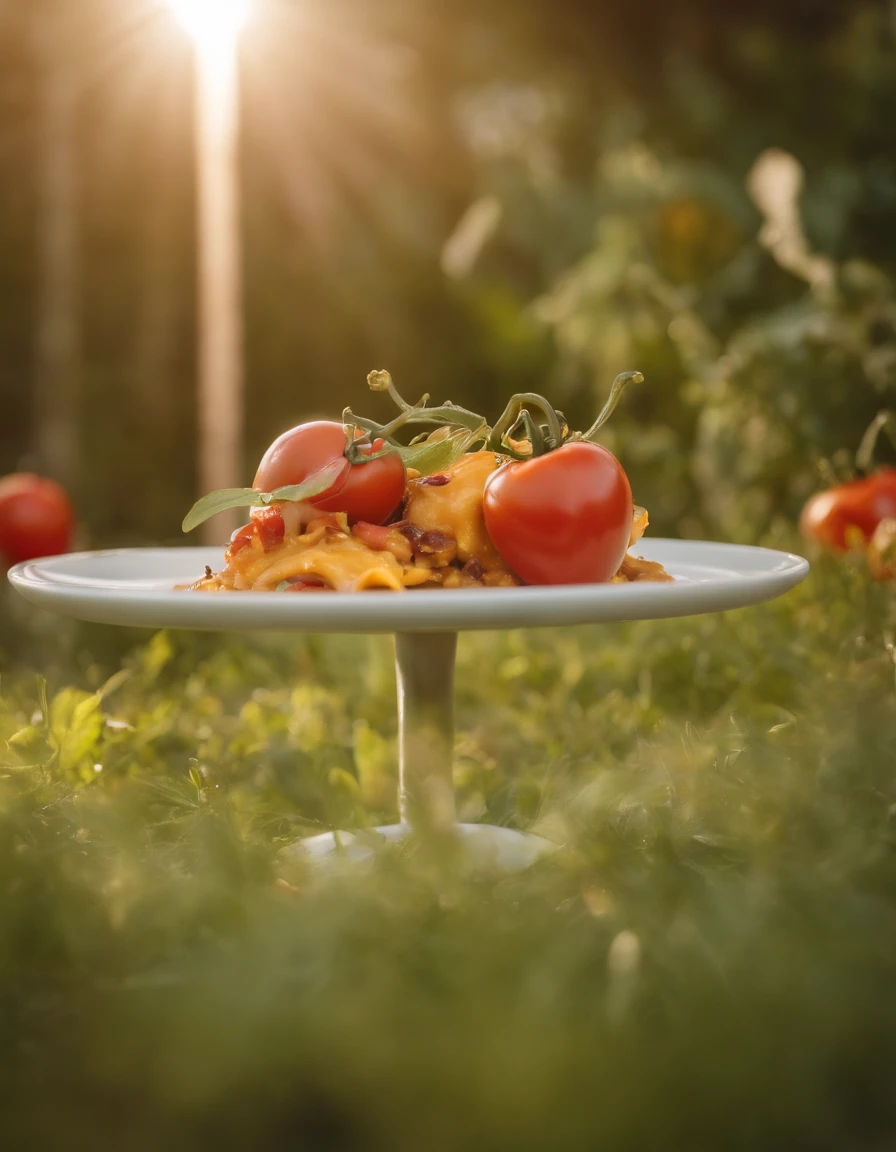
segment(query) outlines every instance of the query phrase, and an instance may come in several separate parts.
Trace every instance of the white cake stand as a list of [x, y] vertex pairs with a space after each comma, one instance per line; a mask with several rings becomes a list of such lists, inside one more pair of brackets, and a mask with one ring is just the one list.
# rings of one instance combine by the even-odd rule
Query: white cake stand
[[462, 842], [474, 862], [509, 869], [524, 867], [553, 845], [536, 836], [497, 826], [456, 824], [452, 776], [454, 672], [457, 632], [677, 617], [744, 607], [775, 598], [804, 580], [810, 566], [802, 557], [765, 549], [714, 543], [655, 539], [639, 543], [638, 554], [663, 563], [674, 582], [510, 588], [314, 594], [237, 593], [199, 594], [174, 589], [199, 577], [207, 564], [217, 570], [223, 561], [220, 548], [131, 549], [73, 554], [25, 563], [10, 569], [9, 580], [27, 600], [50, 611], [92, 622], [154, 628], [182, 628], [230, 631], [266, 629], [301, 632], [395, 633], [399, 735], [399, 824], [349, 833], [329, 832], [298, 842], [312, 860], [337, 856], [350, 860], [370, 860], [379, 846], [416, 832], [420, 840]]

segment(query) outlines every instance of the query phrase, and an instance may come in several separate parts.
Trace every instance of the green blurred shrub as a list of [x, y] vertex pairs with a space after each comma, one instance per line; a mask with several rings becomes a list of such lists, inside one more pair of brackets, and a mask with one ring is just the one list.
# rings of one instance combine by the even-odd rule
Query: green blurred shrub
[[896, 1129], [889, 1073], [896, 1055], [892, 1008], [896, 703], [893, 596], [850, 565], [820, 563], [807, 585], [777, 603], [716, 617], [600, 628], [463, 637], [460, 650], [456, 783], [462, 815], [535, 828], [564, 847], [526, 876], [479, 877], [412, 848], [385, 856], [371, 873], [320, 876], [277, 850], [307, 831], [395, 818], [394, 709], [389, 643], [381, 639], [248, 637], [232, 644], [211, 636], [159, 634], [132, 649], [112, 680], [89, 630], [57, 631], [56, 655], [69, 643], [85, 662], [75, 687], [47, 660], [51, 683], [7, 669], [0, 698], [0, 1084], [4, 1131], [13, 1146], [54, 1148], [85, 1140], [99, 1148], [398, 1148], [635, 1146], [885, 1148]]

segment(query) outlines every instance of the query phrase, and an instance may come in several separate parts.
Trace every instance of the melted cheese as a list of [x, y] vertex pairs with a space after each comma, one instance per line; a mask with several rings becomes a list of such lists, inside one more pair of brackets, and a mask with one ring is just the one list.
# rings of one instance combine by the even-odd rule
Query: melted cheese
[[668, 574], [660, 563], [627, 554], [624, 559], [617, 575], [613, 578], [613, 582], [672, 582], [673, 578]]
[[444, 473], [449, 482], [438, 486], [431, 483], [432, 477], [408, 482], [404, 517], [408, 522], [424, 531], [441, 531], [457, 541], [457, 557], [463, 563], [471, 559], [477, 560], [485, 570], [507, 571], [486, 530], [482, 507], [484, 487], [488, 478], [500, 465], [500, 458], [491, 452], [481, 451], [464, 456], [458, 463]]
[[636, 505], [634, 509], [632, 530], [629, 545], [630, 549], [639, 540], [643, 537], [649, 525], [649, 519], [647, 510], [642, 507]]
[[304, 577], [316, 577], [332, 589], [339, 591], [360, 591], [374, 589], [400, 590], [425, 583], [439, 583], [442, 577], [438, 572], [403, 564], [389, 551], [375, 551], [354, 537], [337, 532], [317, 532], [287, 539], [283, 544], [267, 553], [253, 545], [238, 552], [224, 571], [217, 576], [200, 580], [192, 587], [197, 590], [216, 591], [229, 590], [273, 591], [284, 581], [291, 582]]
[[309, 576], [317, 577], [337, 591], [358, 591], [377, 588], [399, 591], [405, 587], [433, 580], [432, 572], [403, 565], [389, 551], [373, 551], [361, 541], [349, 536], [337, 536], [306, 547], [296, 540], [272, 552], [262, 564], [255, 562], [236, 584], [256, 590], [273, 590], [282, 582]]

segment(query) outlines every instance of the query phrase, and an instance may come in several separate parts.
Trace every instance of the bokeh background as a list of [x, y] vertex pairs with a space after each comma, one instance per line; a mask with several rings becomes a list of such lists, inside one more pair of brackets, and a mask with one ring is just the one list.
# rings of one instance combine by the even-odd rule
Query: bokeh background
[[[818, 459], [854, 447], [869, 418], [894, 392], [896, 353], [892, 272], [896, 245], [894, 10], [888, 0], [676, 1], [495, 0], [487, 5], [463, 0], [260, 0], [241, 46], [240, 184], [245, 304], [245, 482], [272, 436], [311, 413], [337, 415], [345, 403], [375, 411], [364, 392], [367, 370], [387, 366], [408, 393], [448, 397], [495, 415], [516, 390], [543, 390], [577, 422], [588, 423], [617, 371], [640, 367], [648, 379], [609, 432], [660, 532], [752, 540], [792, 518], [815, 482]], [[158, 0], [3, 0], [0, 17], [0, 473], [33, 466], [64, 481], [77, 500], [84, 544], [178, 540], [180, 517], [197, 494], [193, 49]]]
[[[896, 401], [896, 1], [847, 0], [259, 0], [240, 44], [240, 183], [246, 379], [244, 483], [273, 435], [308, 415], [380, 410], [364, 384], [370, 368], [389, 368], [408, 396], [449, 397], [494, 417], [514, 390], [539, 390], [586, 426], [619, 370], [645, 372], [606, 431], [658, 533], [767, 543], [812, 553], [812, 575], [785, 598], [734, 613], [596, 627], [469, 634], [460, 637], [454, 781], [460, 817], [540, 832], [561, 850], [523, 875], [483, 876], [420, 844], [381, 857], [370, 871], [320, 876], [288, 851], [299, 836], [397, 819], [395, 676], [388, 637], [154, 633], [84, 625], [32, 609], [0, 579], [0, 1148], [132, 1152], [394, 1152], [648, 1150], [879, 1152], [896, 1147], [896, 597], [859, 556], [820, 556], [796, 531], [802, 501], [850, 460], [871, 417]], [[63, 480], [77, 503], [81, 544], [176, 542], [198, 482], [194, 48], [156, 0], [0, 0], [0, 473], [32, 467]]]

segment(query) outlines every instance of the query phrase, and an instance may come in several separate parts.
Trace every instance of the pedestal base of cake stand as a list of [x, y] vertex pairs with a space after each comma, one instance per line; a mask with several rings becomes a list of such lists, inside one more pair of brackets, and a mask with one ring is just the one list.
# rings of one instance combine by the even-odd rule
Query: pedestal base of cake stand
[[[557, 845], [538, 836], [499, 826], [475, 824], [458, 824], [448, 831], [456, 835], [458, 844], [469, 863], [477, 871], [518, 871], [527, 868], [541, 857], [556, 849]], [[374, 861], [378, 853], [409, 838], [414, 830], [410, 824], [395, 824], [351, 832], [327, 832], [299, 841], [288, 850], [291, 855], [305, 856], [313, 865], [341, 860], [351, 863], [368, 864]]]
[[399, 633], [395, 639], [398, 705], [399, 805], [401, 823], [374, 828], [323, 833], [297, 842], [286, 851], [316, 864], [344, 862], [371, 863], [379, 852], [413, 836], [429, 846], [461, 851], [474, 870], [513, 871], [524, 869], [558, 846], [540, 837], [497, 825], [457, 824], [452, 773], [454, 737], [454, 680], [457, 632], [431, 632], [427, 633]]

